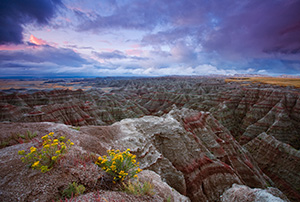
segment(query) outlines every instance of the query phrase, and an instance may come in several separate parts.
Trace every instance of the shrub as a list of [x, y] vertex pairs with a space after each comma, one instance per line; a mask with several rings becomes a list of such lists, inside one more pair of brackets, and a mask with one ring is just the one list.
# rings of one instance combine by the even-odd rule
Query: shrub
[[71, 183], [70, 183], [68, 187], [64, 190], [63, 191], [62, 196], [64, 197], [71, 198], [71, 197], [80, 195], [84, 193], [85, 189], [84, 185], [79, 185], [75, 182]]
[[137, 174], [142, 171], [141, 170], [138, 166], [140, 165], [136, 161], [136, 156], [130, 153], [130, 149], [125, 150], [127, 151], [121, 152], [118, 150], [107, 150], [108, 156], [104, 155], [105, 156], [100, 156], [95, 163], [103, 170], [109, 174], [113, 177], [113, 182], [115, 183], [119, 181], [123, 181], [127, 179], [129, 179], [133, 177], [137, 178]]
[[69, 140], [65, 141], [65, 137], [63, 136], [62, 136], [57, 139], [53, 137], [54, 133], [52, 132], [42, 137], [43, 142], [41, 146], [39, 148], [33, 147], [30, 148], [30, 152], [26, 154], [24, 150], [18, 151], [18, 154], [24, 156], [20, 159], [26, 164], [33, 169], [40, 169], [43, 173], [51, 170], [53, 166], [68, 150], [74, 143]]
[[76, 126], [78, 127], [70, 127], [75, 130], [80, 131], [80, 126]]
[[28, 131], [24, 134], [26, 135], [21, 134], [17, 134], [11, 133], [11, 136], [7, 137], [9, 138], [6, 138], [0, 142], [0, 149], [9, 146], [17, 144], [21, 144], [25, 142], [29, 142], [34, 138], [38, 135], [37, 134], [36, 132], [32, 133], [31, 131]]
[[143, 182], [145, 183], [140, 183], [139, 180], [134, 181], [136, 182], [131, 182], [130, 179], [127, 183], [123, 183], [124, 191], [127, 193], [140, 196], [143, 195], [147, 195], [151, 196], [155, 194], [154, 190], [153, 185], [151, 182], [147, 181]]
[[25, 135], [19, 134], [17, 134], [18, 137], [23, 139], [28, 142], [33, 139], [33, 138], [37, 136], [37, 133], [35, 132], [33, 133], [30, 131], [28, 129]]

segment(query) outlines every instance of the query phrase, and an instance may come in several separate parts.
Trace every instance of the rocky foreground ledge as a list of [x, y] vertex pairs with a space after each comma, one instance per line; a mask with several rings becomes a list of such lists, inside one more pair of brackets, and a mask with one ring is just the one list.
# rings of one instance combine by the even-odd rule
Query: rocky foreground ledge
[[[0, 201], [48, 201], [57, 200], [60, 192], [70, 183], [75, 181], [87, 187], [88, 192], [84, 195], [78, 197], [76, 201], [96, 201], [97, 197], [110, 201], [166, 201], [170, 199], [174, 201], [270, 201], [299, 201], [299, 174], [296, 170], [300, 168], [299, 153], [298, 149], [290, 152], [289, 165], [289, 176], [281, 178], [278, 166], [283, 165], [274, 158], [267, 169], [261, 156], [270, 154], [264, 151], [257, 145], [261, 139], [265, 147], [273, 144], [267, 135], [261, 135], [243, 147], [236, 141], [228, 130], [223, 126], [208, 112], [197, 111], [184, 108], [180, 110], [175, 108], [161, 117], [151, 116], [146, 116], [142, 118], [126, 119], [109, 126], [84, 126], [77, 128], [67, 125], [47, 122], [37, 123], [0, 123], [1, 135], [0, 140], [2, 141], [17, 133], [24, 133], [28, 130], [32, 132], [37, 132], [38, 136], [34, 139], [27, 143], [13, 145], [0, 149]], [[141, 167], [144, 171], [139, 174], [140, 180], [152, 180], [156, 194], [152, 196], [137, 197], [120, 192], [104, 189], [101, 180], [101, 171], [93, 162], [90, 157], [94, 155], [104, 155], [107, 149], [116, 149], [125, 150], [129, 148], [136, 155]], [[17, 154], [19, 150], [27, 149], [36, 144], [38, 139], [50, 132], [66, 136], [75, 144], [63, 160], [50, 171], [43, 174], [36, 170], [31, 170], [24, 165]], [[279, 190], [270, 186], [277, 186], [281, 182], [287, 183], [293, 191], [285, 193], [289, 199]], [[283, 180], [276, 181], [278, 177]], [[285, 147], [289, 145], [281, 144]]]

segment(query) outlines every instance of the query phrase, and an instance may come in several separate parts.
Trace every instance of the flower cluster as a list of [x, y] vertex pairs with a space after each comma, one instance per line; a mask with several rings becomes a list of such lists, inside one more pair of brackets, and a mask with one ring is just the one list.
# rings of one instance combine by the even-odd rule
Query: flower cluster
[[25, 150], [18, 151], [18, 154], [23, 156], [21, 159], [23, 162], [28, 164], [30, 168], [36, 169], [40, 169], [43, 173], [48, 171], [51, 170], [55, 162], [63, 156], [67, 151], [74, 143], [69, 140], [66, 141], [64, 136], [60, 136], [57, 140], [54, 136], [53, 138], [54, 133], [52, 132], [42, 137], [43, 142], [41, 147], [40, 148], [32, 147], [30, 148], [30, 152], [26, 154]]
[[113, 181], [114, 183], [118, 181], [124, 181], [125, 179], [129, 179], [133, 177], [137, 178], [137, 174], [142, 171], [139, 167], [139, 163], [136, 162], [136, 155], [134, 155], [130, 153], [130, 149], [125, 150], [127, 151], [121, 152], [118, 150], [107, 150], [108, 156], [104, 155], [105, 156], [100, 156], [95, 163], [96, 164], [103, 170], [105, 171], [113, 177]]

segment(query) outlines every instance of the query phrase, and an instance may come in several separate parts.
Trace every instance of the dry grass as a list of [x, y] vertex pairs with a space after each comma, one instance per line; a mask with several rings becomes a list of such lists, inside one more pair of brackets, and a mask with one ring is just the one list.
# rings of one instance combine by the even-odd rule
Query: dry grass
[[300, 79], [298, 78], [286, 78], [268, 77], [237, 77], [233, 78], [225, 79], [225, 82], [246, 82], [259, 83], [275, 85], [284, 86], [293, 86], [297, 88], [300, 88]]

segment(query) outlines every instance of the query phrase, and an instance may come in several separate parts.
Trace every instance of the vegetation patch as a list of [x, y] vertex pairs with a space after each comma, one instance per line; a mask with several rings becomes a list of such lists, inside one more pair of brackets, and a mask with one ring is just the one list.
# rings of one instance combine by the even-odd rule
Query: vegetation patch
[[143, 183], [142, 183], [138, 180], [131, 182], [130, 179], [127, 183], [123, 183], [123, 187], [125, 192], [129, 194], [131, 194], [139, 196], [147, 195], [152, 196], [155, 194], [154, 189], [154, 187], [152, 183], [148, 181], [146, 181]]
[[114, 183], [126, 180], [132, 178], [137, 178], [137, 174], [142, 171], [139, 167], [139, 163], [137, 162], [136, 161], [136, 156], [130, 153], [130, 149], [125, 150], [127, 151], [121, 152], [119, 151], [121, 150], [109, 150], [107, 151], [108, 155], [100, 156], [95, 163], [98, 166], [112, 177]]
[[300, 88], [300, 79], [298, 78], [287, 78], [269, 77], [235, 77], [233, 78], [225, 79], [225, 82], [244, 82], [259, 83], [275, 85], [283, 86], [284, 87], [289, 86], [293, 86], [297, 88]]
[[35, 131], [34, 133], [30, 131], [26, 131], [26, 133], [24, 134], [15, 133], [11, 133], [11, 136], [5, 139], [0, 142], [0, 149], [17, 144], [21, 144], [25, 142], [25, 143], [29, 142], [37, 136], [37, 134]]
[[72, 183], [71, 182], [65, 190], [63, 190], [62, 195], [65, 198], [69, 198], [78, 196], [84, 193], [85, 189], [85, 186], [83, 185], [79, 185], [75, 182]]
[[18, 154], [22, 156], [21, 160], [33, 169], [40, 169], [43, 173], [51, 170], [53, 166], [68, 150], [74, 143], [69, 140], [66, 141], [64, 136], [60, 136], [59, 138], [55, 138], [53, 132], [49, 133], [49, 134], [42, 137], [43, 142], [42, 143], [38, 148], [34, 147], [30, 147], [30, 152], [26, 153], [25, 150], [18, 151]]

